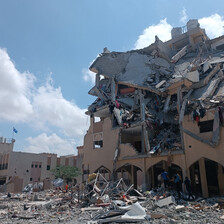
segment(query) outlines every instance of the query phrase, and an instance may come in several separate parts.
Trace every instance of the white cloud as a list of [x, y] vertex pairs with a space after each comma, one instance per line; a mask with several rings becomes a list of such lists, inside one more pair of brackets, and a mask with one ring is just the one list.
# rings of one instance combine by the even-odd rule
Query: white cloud
[[81, 109], [75, 104], [66, 100], [63, 96], [60, 88], [54, 88], [49, 81], [45, 86], [41, 86], [41, 87], [37, 89], [37, 94], [33, 100], [34, 116], [34, 122], [40, 127], [44, 127], [48, 124], [57, 127], [61, 130], [68, 136], [79, 137], [83, 136], [88, 127], [87, 119], [89, 118], [85, 114], [86, 109]]
[[75, 148], [75, 144], [74, 140], [67, 139], [63, 139], [58, 136], [59, 135], [53, 134], [49, 136], [45, 133], [43, 133], [38, 136], [34, 138], [32, 137], [30, 137], [26, 139], [29, 144], [29, 146], [25, 147], [23, 151], [33, 153], [55, 153], [59, 155], [59, 156], [64, 155], [72, 154], [76, 154], [77, 150]]
[[[162, 41], [166, 41], [170, 39], [171, 38], [171, 34], [172, 26], [168, 23], [167, 22], [166, 18], [162, 20], [158, 23], [158, 24], [147, 27], [139, 37], [135, 44], [135, 49], [138, 49], [143, 48], [148, 46], [155, 41], [155, 35], [157, 35]], [[205, 28], [207, 34], [210, 38], [214, 38], [219, 36], [224, 35], [224, 17], [216, 13], [208, 17], [204, 17], [200, 19], [199, 20], [200, 26], [201, 28]], [[180, 21], [185, 24], [187, 23], [188, 17], [187, 12], [185, 8], [183, 8], [181, 12], [181, 16]]]
[[[69, 101], [64, 98], [60, 87], [56, 88], [52, 84], [53, 82], [50, 76], [46, 83], [39, 87], [35, 87], [34, 83], [36, 79], [34, 75], [28, 72], [20, 73], [15, 67], [5, 49], [0, 49], [0, 121], [22, 122], [33, 127], [46, 132], [48, 131], [52, 133], [55, 128], [57, 128], [57, 132], [75, 139], [80, 144], [89, 125], [88, 116], [85, 115], [85, 109], [81, 109], [73, 102]], [[44, 143], [42, 146], [38, 140], [42, 139], [42, 142], [47, 142], [50, 144], [46, 144], [46, 152], [50, 151], [53, 152], [53, 145], [57, 151], [61, 151], [54, 144], [61, 142], [60, 146], [65, 144], [68, 155], [69, 150], [74, 150], [68, 142], [53, 134], [54, 135], [47, 137], [45, 133], [35, 138], [30, 137], [28, 140], [32, 144], [27, 148], [32, 149], [32, 152], [38, 152], [44, 148]], [[56, 143], [50, 143], [50, 140], [57, 140]]]
[[32, 95], [32, 89], [35, 78], [33, 75], [27, 72], [21, 73], [17, 70], [12, 62], [5, 49], [0, 49], [0, 109], [1, 107], [0, 114], [0, 120], [5, 120], [17, 122], [20, 121], [25, 121], [29, 115], [31, 115], [33, 112], [32, 104], [30, 100]]
[[165, 41], [169, 40], [171, 37], [171, 31], [172, 27], [169, 23], [168, 25], [166, 18], [162, 20], [158, 23], [159, 24], [149, 26], [149, 27], [144, 30], [142, 34], [138, 37], [138, 39], [135, 44], [135, 49], [138, 49], [146, 47], [155, 42], [155, 38], [156, 34], [158, 36], [160, 40]]
[[91, 82], [93, 85], [95, 82], [95, 76], [96, 74], [88, 69], [87, 68], [83, 68], [82, 71], [84, 81], [89, 82]]
[[204, 17], [200, 19], [199, 20], [200, 26], [201, 28], [205, 28], [206, 32], [209, 37], [209, 38], [213, 38], [218, 37], [224, 34], [224, 20], [223, 16], [220, 16], [220, 15], [216, 13], [208, 17]]
[[184, 24], [185, 25], [188, 19], [188, 17], [186, 9], [187, 8], [183, 8], [180, 14], [181, 14], [180, 22]]

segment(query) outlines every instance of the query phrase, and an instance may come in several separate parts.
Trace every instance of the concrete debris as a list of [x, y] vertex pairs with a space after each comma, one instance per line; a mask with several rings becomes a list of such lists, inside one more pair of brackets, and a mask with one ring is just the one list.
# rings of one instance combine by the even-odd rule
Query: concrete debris
[[199, 82], [199, 73], [197, 69], [196, 71], [194, 71], [186, 73], [185, 78], [186, 78], [194, 83]]
[[176, 203], [175, 202], [175, 198], [172, 196], [168, 197], [163, 199], [161, 199], [156, 202], [156, 205], [160, 207], [166, 206], [172, 204]]
[[[33, 223], [53, 223], [57, 222], [66, 223], [133, 223], [149, 223], [150, 220], [154, 223], [172, 223], [172, 219], [180, 223], [184, 221], [196, 223], [219, 223], [223, 220], [224, 198], [220, 197], [204, 199], [205, 198], [198, 198], [193, 201], [187, 201], [183, 192], [179, 200], [177, 192], [171, 189], [158, 188], [144, 194], [145, 196], [143, 201], [142, 193], [132, 188], [125, 196], [122, 180], [118, 183], [110, 183], [112, 190], [108, 190], [104, 197], [98, 196], [98, 201], [87, 203], [82, 203], [86, 200], [85, 196], [89, 192], [84, 190], [80, 194], [78, 203], [78, 190], [77, 186], [70, 188], [67, 192], [63, 190], [50, 190], [32, 193], [26, 192], [19, 194], [12, 194], [11, 199], [4, 194], [0, 194], [0, 199], [1, 203], [0, 210], [0, 215], [1, 223], [27, 223], [29, 219]], [[37, 201], [32, 201], [35, 193], [37, 196]], [[99, 180], [93, 179], [97, 185], [101, 183]], [[104, 206], [109, 200], [110, 206]], [[137, 196], [131, 196], [135, 193]], [[137, 199], [141, 196], [141, 200]], [[135, 202], [135, 197], [137, 201]]]
[[175, 63], [184, 56], [187, 52], [187, 46], [184, 47], [175, 55], [171, 58], [171, 62]]
[[178, 205], [175, 207], [176, 211], [183, 211], [185, 208], [185, 206], [183, 205]]
[[146, 213], [144, 208], [137, 202], [135, 203], [134, 204], [130, 206], [129, 211], [128, 211], [120, 218], [125, 219], [145, 220]]

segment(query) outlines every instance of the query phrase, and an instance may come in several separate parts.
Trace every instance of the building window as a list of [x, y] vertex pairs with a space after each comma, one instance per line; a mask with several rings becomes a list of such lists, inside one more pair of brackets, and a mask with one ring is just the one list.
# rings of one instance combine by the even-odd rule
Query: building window
[[30, 182], [31, 181], [34, 179], [30, 178]]
[[213, 131], [213, 124], [214, 120], [206, 120], [208, 121], [199, 122], [198, 125], [200, 129], [200, 133], [210, 132]]
[[40, 181], [40, 177], [39, 176], [38, 181]]
[[47, 165], [47, 170], [50, 170], [50, 165]]
[[36, 164], [35, 167], [36, 168], [39, 166]]
[[32, 164], [31, 167], [32, 168], [35, 166]]
[[41, 165], [39, 165], [39, 168], [41, 168]]
[[100, 141], [94, 141], [94, 149], [102, 148], [103, 146], [103, 141], [102, 140]]
[[2, 164], [0, 164], [0, 170], [2, 170]]
[[5, 169], [8, 169], [8, 164], [9, 163], [5, 164]]

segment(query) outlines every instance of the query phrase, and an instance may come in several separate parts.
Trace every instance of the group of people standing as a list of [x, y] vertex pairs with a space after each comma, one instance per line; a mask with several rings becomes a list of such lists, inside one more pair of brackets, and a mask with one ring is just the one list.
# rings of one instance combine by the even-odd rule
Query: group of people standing
[[[169, 178], [168, 173], [164, 170], [162, 170], [161, 174], [158, 175], [158, 186], [161, 187], [168, 188], [172, 182], [174, 182], [173, 183], [178, 194], [179, 200], [181, 196], [182, 186], [182, 180], [181, 176], [177, 171], [176, 174], [171, 178]], [[193, 201], [194, 199], [194, 197], [192, 193], [191, 183], [188, 177], [185, 177], [184, 184], [184, 186], [188, 193], [188, 199], [189, 201], [192, 196]]]

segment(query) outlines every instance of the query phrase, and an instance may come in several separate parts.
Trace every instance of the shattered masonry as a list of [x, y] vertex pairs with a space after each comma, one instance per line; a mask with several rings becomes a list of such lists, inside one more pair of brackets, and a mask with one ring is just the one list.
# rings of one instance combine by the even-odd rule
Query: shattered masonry
[[[99, 55], [90, 67], [91, 71], [96, 73], [95, 85], [88, 93], [98, 98], [88, 107], [87, 113], [91, 118], [91, 124], [84, 140], [84, 145], [78, 148], [79, 156], [82, 160], [82, 168], [83, 172], [82, 181], [86, 180], [89, 173], [100, 171], [108, 179], [123, 177], [127, 182], [131, 182], [137, 187], [141, 187], [145, 190], [157, 186], [157, 175], [165, 168], [171, 177], [178, 170], [184, 179], [185, 175], [191, 178], [193, 189], [204, 196], [224, 194], [224, 147], [223, 117], [224, 85], [223, 65], [224, 61], [224, 36], [210, 40], [207, 36], [205, 30], [201, 29], [197, 20], [189, 20], [186, 29], [179, 28], [173, 28], [171, 41], [163, 42], [156, 36], [155, 42], [146, 48], [124, 52], [111, 52], [105, 48], [103, 53]], [[94, 117], [100, 117], [99, 123], [94, 121]]]

